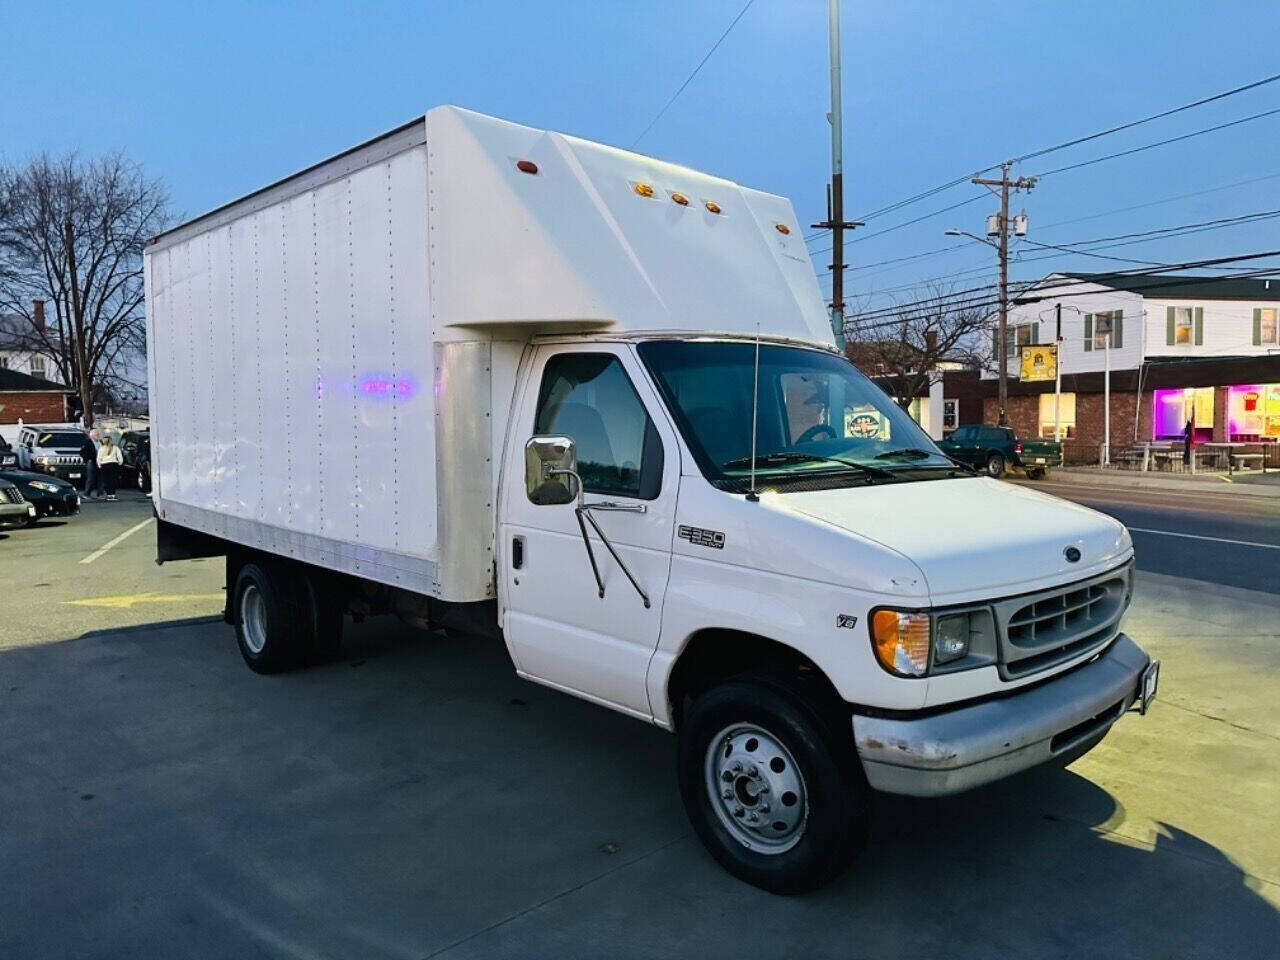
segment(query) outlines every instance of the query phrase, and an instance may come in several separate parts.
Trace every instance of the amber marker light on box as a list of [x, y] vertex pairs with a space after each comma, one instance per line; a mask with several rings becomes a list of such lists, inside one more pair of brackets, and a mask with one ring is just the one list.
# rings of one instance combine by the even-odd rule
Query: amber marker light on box
[[776, 223], [775, 228], [778, 232], [784, 235], [790, 234], [791, 230], [786, 224], [782, 223]]
[[633, 188], [635, 193], [641, 197], [650, 198], [654, 197], [654, 191], [652, 186], [646, 183], [640, 182], [635, 183]]
[[707, 211], [713, 214], [720, 214], [722, 210], [721, 206], [713, 201], [707, 200], [704, 204]]
[[687, 206], [689, 202], [688, 198], [679, 193], [672, 193], [671, 196], [672, 201], [681, 206]]

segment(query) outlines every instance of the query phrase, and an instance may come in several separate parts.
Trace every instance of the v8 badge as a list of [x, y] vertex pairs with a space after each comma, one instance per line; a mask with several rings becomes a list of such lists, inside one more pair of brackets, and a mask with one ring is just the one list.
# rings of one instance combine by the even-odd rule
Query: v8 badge
[[855, 628], [858, 617], [846, 614], [838, 614], [836, 624], [837, 628], [845, 628], [850, 629]]

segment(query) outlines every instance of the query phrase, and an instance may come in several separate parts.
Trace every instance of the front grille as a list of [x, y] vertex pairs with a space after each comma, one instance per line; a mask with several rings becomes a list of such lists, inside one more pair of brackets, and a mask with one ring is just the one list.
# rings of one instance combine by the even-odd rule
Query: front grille
[[1130, 596], [1131, 564], [1122, 568], [1073, 584], [999, 602], [994, 605], [1001, 643], [999, 665], [1005, 679], [1024, 677], [1102, 646], [1114, 637]]
[[48, 464], [62, 466], [83, 465], [84, 461], [80, 456], [70, 455], [43, 455]]
[[8, 487], [0, 490], [0, 496], [5, 502], [13, 504], [19, 504], [24, 502], [24, 498], [19, 490], [15, 487]]

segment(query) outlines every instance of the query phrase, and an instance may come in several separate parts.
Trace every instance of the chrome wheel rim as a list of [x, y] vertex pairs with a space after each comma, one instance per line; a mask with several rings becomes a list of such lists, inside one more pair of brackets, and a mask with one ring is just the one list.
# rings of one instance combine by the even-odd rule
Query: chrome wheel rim
[[261, 653], [266, 643], [266, 609], [265, 598], [256, 584], [250, 583], [245, 587], [240, 600], [242, 633], [246, 647], [255, 655]]
[[778, 737], [754, 724], [735, 724], [724, 728], [710, 741], [705, 758], [705, 785], [710, 805], [722, 823], [735, 840], [754, 852], [772, 855], [780, 854], [794, 847], [802, 838], [808, 815], [807, 794], [804, 778], [791, 753]]

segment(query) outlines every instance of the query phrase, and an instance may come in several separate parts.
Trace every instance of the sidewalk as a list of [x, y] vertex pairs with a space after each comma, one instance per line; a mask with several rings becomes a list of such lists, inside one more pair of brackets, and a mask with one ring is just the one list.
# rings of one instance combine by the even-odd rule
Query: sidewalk
[[1128, 488], [1148, 488], [1237, 495], [1280, 499], [1280, 471], [1239, 473], [1229, 478], [1224, 474], [1189, 474], [1146, 472], [1089, 466], [1053, 468], [1044, 482], [1082, 483]]

